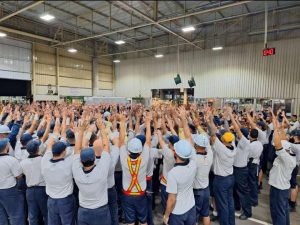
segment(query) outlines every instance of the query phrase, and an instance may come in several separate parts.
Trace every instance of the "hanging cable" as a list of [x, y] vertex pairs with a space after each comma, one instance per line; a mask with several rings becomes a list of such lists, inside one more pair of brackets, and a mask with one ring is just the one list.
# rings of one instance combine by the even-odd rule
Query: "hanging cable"
[[268, 22], [268, 3], [269, 2], [265, 1], [265, 26], [264, 41], [264, 48], [267, 48], [267, 38]]

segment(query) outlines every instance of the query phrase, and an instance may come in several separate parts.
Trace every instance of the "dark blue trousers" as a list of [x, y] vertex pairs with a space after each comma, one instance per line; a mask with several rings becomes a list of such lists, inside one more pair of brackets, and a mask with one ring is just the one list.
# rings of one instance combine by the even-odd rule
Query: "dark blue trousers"
[[41, 223], [41, 219], [45, 225], [49, 224], [48, 223], [48, 222], [47, 201], [48, 197], [45, 190], [45, 186], [38, 186], [34, 187], [31, 187], [27, 188], [26, 193], [26, 198], [28, 206], [28, 215], [30, 223], [30, 225], [40, 225]]
[[111, 217], [111, 225], [119, 225], [118, 214], [118, 208], [117, 197], [117, 193], [115, 187], [111, 187], [113, 188], [108, 189], [108, 205]]
[[143, 224], [148, 222], [147, 221], [148, 211], [147, 202], [147, 198], [145, 194], [140, 196], [136, 196], [126, 195], [124, 194], [122, 198], [123, 201], [122, 204], [123, 209], [125, 218], [125, 223], [130, 224], [135, 223], [136, 221]]
[[78, 225], [111, 225], [111, 217], [109, 207], [107, 205], [94, 209], [88, 209], [80, 207], [79, 206], [78, 213]]
[[168, 196], [168, 193], [166, 191], [166, 186], [161, 184], [160, 186], [161, 192], [161, 202], [163, 211], [163, 215], [165, 213]]
[[169, 225], [195, 225], [196, 223], [196, 207], [194, 206], [187, 212], [181, 215], [179, 215], [171, 214], [169, 220]]
[[250, 195], [251, 205], [253, 206], [258, 205], [258, 165], [251, 162], [249, 162], [248, 165], [248, 183], [250, 191]]
[[152, 180], [147, 180], [147, 187], [146, 191], [147, 203], [148, 208], [147, 223], [149, 225], [154, 225], [153, 221], [152, 206], [153, 191], [152, 188]]
[[270, 210], [271, 214], [272, 222], [273, 225], [290, 225], [289, 214], [289, 204], [288, 200], [289, 200], [290, 193], [289, 189], [285, 190], [281, 190], [271, 186], [270, 189]]
[[117, 197], [118, 211], [118, 216], [122, 218], [123, 217], [122, 200], [123, 191], [122, 182], [122, 171], [115, 171], [115, 185], [117, 193]]
[[74, 225], [75, 223], [75, 215], [76, 208], [75, 197], [72, 195], [69, 196], [61, 199], [53, 199], [49, 197], [47, 202], [48, 210], [48, 225]]
[[220, 221], [220, 225], [235, 225], [235, 213], [234, 206], [233, 193], [234, 177], [233, 175], [225, 176], [226, 177], [215, 175], [213, 186], [217, 209], [219, 216]]
[[0, 224], [3, 225], [25, 225], [25, 221], [24, 202], [25, 202], [23, 193], [16, 188], [18, 187], [11, 187], [13, 188], [5, 189], [0, 189]]
[[235, 208], [237, 209], [242, 208], [243, 212], [247, 217], [251, 217], [252, 215], [252, 210], [250, 198], [250, 193], [248, 183], [248, 170], [247, 166], [245, 167], [240, 168], [238, 167], [234, 167], [234, 181], [235, 179], [234, 188], [234, 200]]
[[208, 186], [207, 188], [201, 189], [194, 189], [194, 195], [196, 207], [196, 221], [199, 222], [200, 218], [209, 216], [209, 206], [210, 190]]

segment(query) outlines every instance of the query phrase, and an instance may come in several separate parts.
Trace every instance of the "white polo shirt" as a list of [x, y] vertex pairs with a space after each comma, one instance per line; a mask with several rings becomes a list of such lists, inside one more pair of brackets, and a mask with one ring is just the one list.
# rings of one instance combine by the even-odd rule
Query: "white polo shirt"
[[233, 149], [232, 150], [228, 148], [217, 138], [216, 137], [215, 142], [212, 146], [213, 152], [214, 150], [213, 168], [214, 174], [220, 176], [228, 176], [233, 174], [233, 166], [234, 160], [236, 153], [236, 148], [233, 140], [232, 145]]
[[268, 142], [267, 133], [267, 131], [262, 131], [261, 129], [257, 128], [256, 128], [258, 131], [258, 139], [257, 137], [258, 141], [260, 141], [262, 145], [267, 144], [268, 144], [269, 140]]
[[110, 153], [111, 161], [108, 176], [108, 188], [112, 188], [115, 184], [114, 174], [116, 165], [119, 159], [119, 147], [115, 146], [116, 145], [111, 145], [110, 148]]
[[22, 169], [17, 159], [9, 155], [5, 154], [1, 155], [0, 156], [0, 189], [6, 189], [14, 187], [16, 184], [16, 177], [20, 176], [22, 173]]
[[[124, 144], [120, 149], [120, 159], [122, 167], [122, 180], [123, 188], [126, 192], [132, 180], [132, 177], [129, 171], [128, 163], [127, 161], [129, 152], [127, 150], [125, 146]], [[146, 191], [146, 180], [147, 168], [149, 157], [150, 151], [149, 147], [144, 146], [143, 150], [141, 154], [141, 162], [140, 167], [138, 173], [137, 180], [140, 186], [142, 191]], [[131, 191], [134, 192], [138, 192], [138, 191], [135, 185]], [[135, 169], [134, 165], [133, 168]]]
[[25, 159], [20, 162], [20, 164], [23, 170], [23, 172], [26, 177], [26, 183], [28, 187], [37, 186], [45, 186], [45, 182], [43, 177], [41, 173], [41, 166], [42, 156], [35, 156], [37, 157], [29, 158]]
[[21, 161], [25, 159], [29, 156], [29, 154], [26, 149], [26, 147], [22, 147], [22, 145], [20, 141], [17, 141], [14, 151], [14, 157], [20, 161]]
[[297, 164], [299, 167], [300, 163], [300, 143], [295, 144], [291, 143], [291, 148], [293, 151], [294, 153], [295, 151]]
[[150, 151], [150, 152], [147, 168], [147, 177], [152, 177], [153, 175], [153, 171], [155, 167], [154, 161], [156, 161], [154, 160], [161, 157], [161, 151], [158, 151], [160, 150], [154, 147], [152, 147]]
[[195, 160], [197, 168], [196, 174], [193, 186], [194, 189], [203, 189], [209, 186], [209, 173], [212, 166], [213, 160], [213, 154], [210, 146], [207, 147], [206, 148], [206, 154], [202, 154], [196, 153]]
[[[164, 147], [163, 145], [162, 153], [163, 157], [163, 163], [162, 176], [167, 180], [168, 175], [169, 171], [173, 168], [175, 163], [174, 152], [169, 148], [167, 144], [166, 143]], [[164, 179], [161, 179], [161, 184], [167, 186], [167, 183], [164, 182]]]
[[51, 151], [48, 150], [43, 157], [41, 165], [42, 170], [42, 174], [44, 178], [46, 185], [46, 192], [51, 198], [56, 199], [65, 198], [73, 193], [73, 184], [72, 167], [73, 155], [66, 156], [64, 159], [55, 161], [52, 160], [53, 155]]
[[254, 141], [250, 143], [249, 148], [249, 156], [247, 157], [252, 158], [253, 158], [253, 159], [252, 163], [257, 164], [261, 163], [260, 162], [260, 157], [262, 153], [263, 149], [263, 146], [261, 142], [259, 141]]
[[248, 162], [249, 150], [250, 140], [247, 139], [243, 136], [239, 141], [237, 147], [236, 156], [235, 154], [234, 163], [233, 165], [236, 167], [243, 168], [241, 167], [246, 167]]
[[88, 173], [83, 170], [82, 164], [80, 160], [80, 155], [78, 154], [73, 156], [73, 164], [72, 169], [74, 178], [77, 185], [79, 189], [79, 203], [81, 207], [89, 209], [95, 209], [105, 205], [108, 203], [108, 195], [107, 188], [108, 190], [107, 181], [108, 173], [110, 169], [111, 158], [109, 153], [105, 152], [102, 152], [101, 158], [95, 161], [96, 166]]
[[195, 202], [193, 190], [193, 185], [195, 178], [197, 169], [196, 164], [194, 160], [190, 160], [190, 162], [186, 165], [177, 165], [175, 164], [174, 168], [169, 171], [168, 176], [168, 182], [166, 191], [167, 193], [176, 194], [176, 201], [175, 206], [172, 212], [172, 214], [179, 215], [181, 215], [185, 213], [190, 210], [194, 205], [195, 207]]
[[273, 167], [270, 171], [269, 182], [269, 184], [274, 187], [281, 190], [285, 190], [290, 188], [290, 183], [291, 175], [293, 170], [296, 166], [296, 158], [295, 156], [291, 156], [285, 149], [281, 149], [283, 150], [276, 151], [277, 156], [273, 163]]

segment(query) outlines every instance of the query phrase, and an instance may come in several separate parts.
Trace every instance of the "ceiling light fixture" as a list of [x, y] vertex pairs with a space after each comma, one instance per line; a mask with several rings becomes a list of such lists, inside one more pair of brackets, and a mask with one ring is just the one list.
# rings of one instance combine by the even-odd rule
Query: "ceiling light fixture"
[[121, 40], [117, 40], [119, 41], [115, 41], [115, 44], [120, 45], [125, 44], [125, 41]]
[[6, 37], [8, 35], [6, 33], [0, 32], [0, 37]]
[[222, 50], [224, 48], [221, 46], [216, 46], [211, 49], [214, 51]]
[[185, 26], [187, 27], [183, 27], [182, 30], [184, 33], [195, 31], [195, 27], [193, 26]]
[[156, 53], [155, 58], [161, 58], [165, 56], [162, 54], [157, 54]]
[[120, 63], [121, 61], [117, 59], [112, 61], [115, 63]]
[[77, 49], [74, 48], [70, 48], [69, 47], [68, 52], [73, 53], [77, 53]]
[[55, 16], [52, 15], [48, 13], [44, 13], [46, 14], [42, 14], [40, 17], [40, 19], [41, 19], [48, 22], [53, 21], [51, 20], [55, 19]]

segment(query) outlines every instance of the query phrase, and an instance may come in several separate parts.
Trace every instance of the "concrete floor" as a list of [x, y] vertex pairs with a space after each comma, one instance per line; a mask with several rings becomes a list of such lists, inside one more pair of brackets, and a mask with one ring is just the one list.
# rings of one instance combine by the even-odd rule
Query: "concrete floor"
[[[256, 225], [260, 224], [264, 225], [268, 225], [272, 224], [271, 219], [269, 207], [269, 185], [267, 184], [267, 180], [265, 180], [263, 184], [263, 190], [261, 190], [261, 194], [259, 196], [259, 206], [254, 208], [253, 209], [253, 214], [252, 218], [248, 219], [249, 220], [243, 221], [239, 220], [237, 216], [236, 219], [236, 225]], [[290, 213], [290, 217], [291, 225], [300, 225], [300, 195], [298, 195], [298, 201], [297, 211], [292, 213]], [[154, 224], [157, 225], [162, 225], [162, 217], [159, 196], [156, 200], [157, 204], [157, 206], [154, 212]], [[219, 223], [217, 222], [212, 222], [211, 225], [219, 225]], [[300, 177], [298, 174], [298, 184], [300, 184]]]

